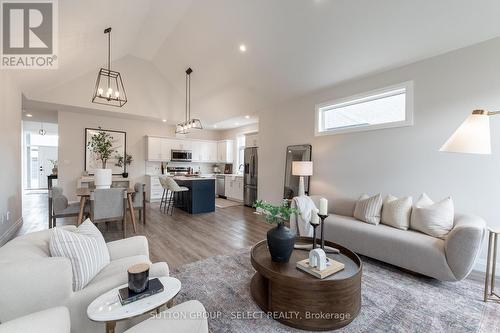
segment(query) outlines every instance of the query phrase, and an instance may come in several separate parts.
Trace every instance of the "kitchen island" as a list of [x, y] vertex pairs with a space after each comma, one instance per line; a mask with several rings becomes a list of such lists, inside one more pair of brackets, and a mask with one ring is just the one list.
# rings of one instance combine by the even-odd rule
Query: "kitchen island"
[[215, 177], [196, 177], [178, 176], [173, 179], [181, 186], [189, 187], [189, 191], [179, 193], [179, 198], [175, 206], [191, 214], [207, 213], [215, 211]]

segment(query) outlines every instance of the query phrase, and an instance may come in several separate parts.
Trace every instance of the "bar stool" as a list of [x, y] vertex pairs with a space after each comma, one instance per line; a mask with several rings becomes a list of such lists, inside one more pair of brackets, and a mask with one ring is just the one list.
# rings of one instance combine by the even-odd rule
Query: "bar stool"
[[161, 197], [160, 207], [160, 211], [162, 211], [162, 205], [166, 205], [167, 201], [168, 194], [169, 190], [168, 189], [168, 185], [166, 179], [168, 177], [162, 176], [160, 178], [159, 176], [159, 181], [163, 189], [162, 198]]
[[[181, 200], [181, 204], [183, 204], [184, 200], [183, 196], [180, 196], [180, 193], [189, 191], [189, 188], [183, 186], [179, 186], [175, 180], [171, 177], [166, 177], [165, 180], [167, 187], [167, 195], [165, 199], [166, 201], [165, 200], [164, 213], [165, 211], [165, 206], [166, 208], [167, 215], [169, 210], [170, 210], [170, 216], [171, 214], [172, 216], [175, 205], [179, 203], [179, 199]], [[169, 200], [167, 200], [169, 190], [171, 193]]]

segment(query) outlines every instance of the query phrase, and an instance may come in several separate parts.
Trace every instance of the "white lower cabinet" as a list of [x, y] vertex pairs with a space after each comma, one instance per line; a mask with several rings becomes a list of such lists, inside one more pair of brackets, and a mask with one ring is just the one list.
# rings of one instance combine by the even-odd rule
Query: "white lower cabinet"
[[162, 201], [161, 200], [163, 193], [163, 188], [160, 183], [159, 178], [161, 176], [149, 176], [146, 178], [148, 178], [146, 186], [146, 197], [147, 201], [152, 202]]
[[243, 201], [243, 192], [244, 188], [243, 183], [243, 177], [237, 176], [226, 176], [225, 181], [225, 194], [228, 199], [230, 199], [238, 201]]

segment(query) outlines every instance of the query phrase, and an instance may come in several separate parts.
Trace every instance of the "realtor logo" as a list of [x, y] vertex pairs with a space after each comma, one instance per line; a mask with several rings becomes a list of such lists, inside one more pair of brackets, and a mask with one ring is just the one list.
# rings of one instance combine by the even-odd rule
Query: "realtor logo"
[[14, 69], [52, 69], [57, 68], [57, 57], [56, 53], [57, 39], [57, 0], [35, 0], [30, 2], [14, 1], [1, 1], [1, 7], [2, 51], [1, 68], [5, 69], [9, 68]]

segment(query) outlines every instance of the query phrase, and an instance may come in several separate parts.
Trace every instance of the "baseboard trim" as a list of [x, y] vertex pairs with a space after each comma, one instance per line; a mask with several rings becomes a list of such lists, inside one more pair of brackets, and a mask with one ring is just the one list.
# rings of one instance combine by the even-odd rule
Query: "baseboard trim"
[[17, 232], [21, 227], [23, 223], [23, 217], [21, 217], [13, 224], [10, 227], [4, 234], [0, 236], [0, 246], [2, 246], [10, 240]]

